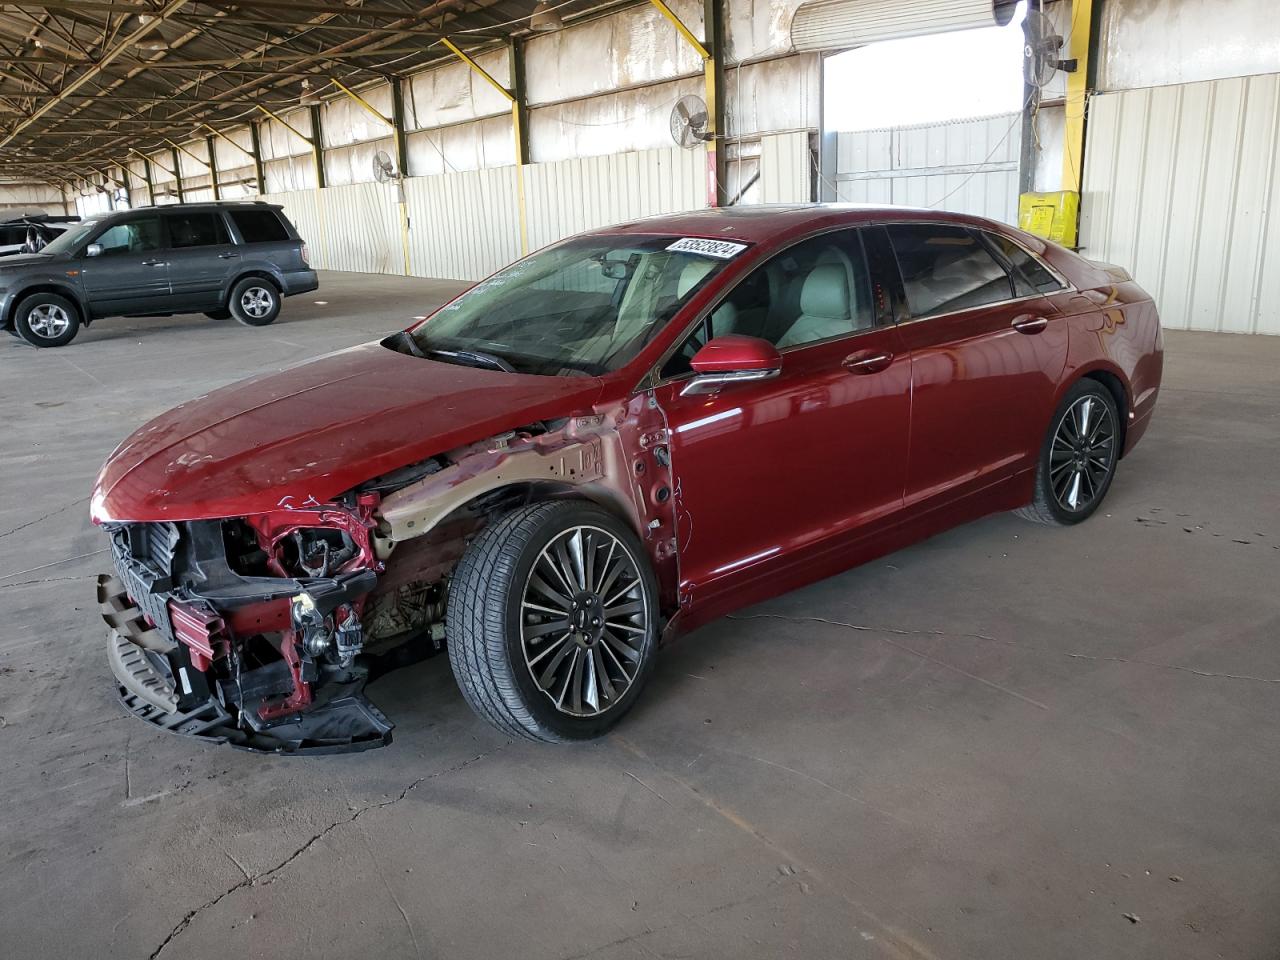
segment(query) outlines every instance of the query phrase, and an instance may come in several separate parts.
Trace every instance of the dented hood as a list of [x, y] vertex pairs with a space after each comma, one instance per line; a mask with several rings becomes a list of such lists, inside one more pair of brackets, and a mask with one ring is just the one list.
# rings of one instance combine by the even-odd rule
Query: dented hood
[[330, 499], [374, 476], [518, 426], [588, 410], [602, 388], [599, 379], [523, 375], [442, 363], [401, 354], [374, 342], [327, 355], [291, 368], [233, 384], [180, 405], [143, 426], [112, 453], [99, 475], [91, 507], [94, 520], [136, 521], [187, 520], [246, 515]]

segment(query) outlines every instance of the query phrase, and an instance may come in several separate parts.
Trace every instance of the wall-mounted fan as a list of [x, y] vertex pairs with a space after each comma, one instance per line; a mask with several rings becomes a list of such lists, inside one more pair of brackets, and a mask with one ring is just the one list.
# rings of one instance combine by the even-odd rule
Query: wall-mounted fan
[[400, 176], [390, 156], [384, 151], [379, 150], [375, 154], [372, 161], [373, 173], [375, 180], [380, 183], [396, 182]]
[[1056, 32], [1051, 20], [1043, 11], [1029, 10], [1022, 25], [1025, 39], [1024, 48], [1023, 73], [1027, 84], [1042, 88], [1051, 81], [1059, 69], [1073, 73], [1077, 67], [1077, 60], [1060, 60], [1060, 52], [1064, 42], [1062, 36]]
[[689, 148], [713, 138], [708, 132], [709, 120], [707, 106], [701, 98], [694, 95], [687, 95], [680, 98], [673, 107], [669, 122], [671, 135], [675, 143], [682, 147]]

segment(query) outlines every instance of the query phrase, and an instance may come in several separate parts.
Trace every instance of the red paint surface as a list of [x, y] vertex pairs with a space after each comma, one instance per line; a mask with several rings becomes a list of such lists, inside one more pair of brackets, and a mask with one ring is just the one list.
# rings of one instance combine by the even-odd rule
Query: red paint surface
[[[534, 377], [435, 363], [367, 344], [225, 388], [158, 417], [121, 445], [104, 467], [94, 499], [95, 518], [140, 521], [268, 514], [274, 528], [282, 511], [312, 510], [373, 476], [529, 423], [598, 411], [616, 423], [623, 454], [616, 469], [630, 472], [652, 452], [656, 416], [668, 431], [674, 539], [665, 522], [644, 534], [672, 614], [677, 597], [683, 626], [826, 576], [952, 525], [1028, 502], [1037, 451], [1058, 400], [1075, 380], [1086, 374], [1115, 376], [1127, 400], [1126, 453], [1146, 429], [1160, 387], [1162, 347], [1155, 308], [1139, 286], [1081, 258], [1001, 224], [933, 212], [866, 208], [800, 207], [713, 210], [648, 220], [599, 233], [678, 235], [743, 241], [751, 246], [703, 288], [628, 366], [601, 379]], [[882, 328], [782, 354], [779, 377], [681, 398], [682, 382], [658, 385], [651, 408], [639, 386], [700, 315], [760, 263], [795, 242], [828, 229], [889, 221], [956, 222], [1016, 237], [1068, 278], [1074, 290]], [[641, 479], [656, 491], [666, 485], [655, 461]], [[742, 352], [732, 341], [714, 352]]]

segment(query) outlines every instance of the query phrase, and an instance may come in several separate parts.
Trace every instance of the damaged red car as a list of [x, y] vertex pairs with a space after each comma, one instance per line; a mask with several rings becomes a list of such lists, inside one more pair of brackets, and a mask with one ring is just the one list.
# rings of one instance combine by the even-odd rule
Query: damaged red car
[[445, 649], [463, 696], [479, 715], [509, 734], [550, 742], [599, 736], [635, 703], [662, 642], [711, 619], [994, 511], [1015, 510], [1036, 521], [1067, 525], [1087, 519], [1106, 495], [1120, 460], [1147, 430], [1160, 386], [1163, 345], [1155, 306], [1123, 269], [1097, 263], [1004, 225], [976, 218], [889, 208], [803, 206], [722, 209], [650, 219], [572, 237], [485, 279], [412, 329], [199, 396], [145, 425], [110, 454], [92, 495], [92, 517], [109, 535], [114, 568], [97, 585], [119, 694], [131, 711], [159, 728], [254, 749], [280, 751], [355, 749], [388, 743], [392, 725], [363, 694], [378, 673]]

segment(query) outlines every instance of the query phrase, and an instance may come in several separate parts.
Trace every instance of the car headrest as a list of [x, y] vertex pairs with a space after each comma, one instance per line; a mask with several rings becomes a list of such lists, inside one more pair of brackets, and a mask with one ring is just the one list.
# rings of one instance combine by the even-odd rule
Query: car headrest
[[848, 273], [842, 264], [822, 264], [813, 268], [804, 281], [800, 298], [800, 310], [803, 315], [834, 319], [848, 319], [850, 315], [850, 294]]
[[710, 273], [714, 266], [712, 262], [700, 260], [688, 263], [684, 266], [677, 281], [677, 298], [682, 299]]

